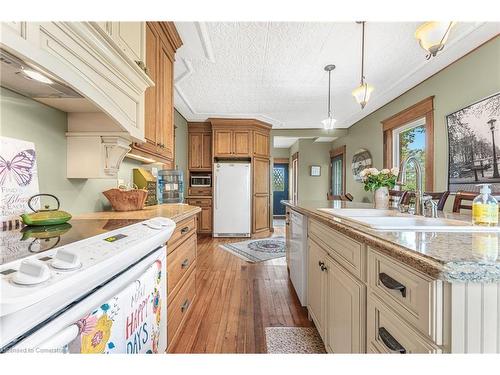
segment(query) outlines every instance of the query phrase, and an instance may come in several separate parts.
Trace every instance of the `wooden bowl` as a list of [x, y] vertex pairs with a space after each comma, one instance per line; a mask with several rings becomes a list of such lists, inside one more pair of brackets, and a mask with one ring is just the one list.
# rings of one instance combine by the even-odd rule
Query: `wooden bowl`
[[103, 196], [104, 194], [111, 204], [112, 208], [116, 211], [128, 211], [143, 210], [148, 193], [147, 190], [139, 189], [125, 190], [114, 188], [103, 192]]

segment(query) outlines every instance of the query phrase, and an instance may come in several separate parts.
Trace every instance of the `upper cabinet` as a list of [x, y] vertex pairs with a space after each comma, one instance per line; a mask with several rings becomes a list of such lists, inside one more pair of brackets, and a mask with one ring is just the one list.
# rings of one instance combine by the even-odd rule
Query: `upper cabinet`
[[145, 28], [145, 70], [154, 82], [155, 86], [148, 89], [145, 96], [145, 117], [144, 136], [145, 142], [134, 142], [132, 153], [151, 158], [166, 164], [168, 168], [174, 168], [174, 120], [173, 93], [173, 74], [175, 51], [183, 44], [172, 22], [147, 22]]
[[[136, 61], [144, 61], [144, 48], [145, 24], [140, 22], [125, 23], [91, 22], [24, 22], [16, 23], [1, 23], [1, 47], [13, 55], [23, 60], [26, 65], [44, 72], [52, 79], [72, 89], [83, 97], [65, 102], [66, 112], [79, 112], [78, 102], [87, 101], [94, 107], [107, 115], [114, 124], [114, 130], [106, 129], [102, 131], [121, 131], [132, 140], [142, 141], [144, 137], [144, 91], [154, 83]], [[95, 130], [99, 124], [87, 126]], [[88, 129], [78, 129], [79, 132]]]
[[213, 135], [213, 156], [217, 158], [248, 158], [253, 156], [264, 157], [269, 157], [269, 139], [270, 125], [258, 120], [250, 119], [235, 119], [213, 118], [208, 120], [212, 123]]
[[266, 132], [254, 131], [253, 140], [253, 147], [254, 155], [260, 157], [269, 157], [270, 155], [270, 147], [269, 132]]
[[126, 56], [137, 64], [143, 69], [145, 68], [145, 57], [146, 43], [145, 39], [146, 27], [146, 22], [111, 22], [102, 21], [94, 23], [98, 27], [114, 41], [117, 46]]
[[189, 123], [188, 126], [188, 169], [191, 171], [210, 171], [212, 167], [212, 136], [210, 123]]

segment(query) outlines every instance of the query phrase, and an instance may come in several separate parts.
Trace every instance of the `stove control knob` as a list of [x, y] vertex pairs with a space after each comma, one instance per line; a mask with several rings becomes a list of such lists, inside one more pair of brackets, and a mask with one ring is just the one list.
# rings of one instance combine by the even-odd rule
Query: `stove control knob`
[[158, 230], [162, 229], [162, 224], [158, 222], [156, 222], [153, 218], [152, 220], [148, 220], [142, 223], [146, 226], [151, 229]]
[[39, 284], [49, 279], [51, 275], [51, 272], [48, 266], [43, 262], [37, 259], [27, 259], [21, 262], [18, 272], [15, 273], [12, 280], [15, 283], [21, 285], [34, 285]]
[[82, 264], [78, 255], [68, 249], [59, 249], [51, 263], [51, 267], [61, 270], [74, 270], [80, 268]]

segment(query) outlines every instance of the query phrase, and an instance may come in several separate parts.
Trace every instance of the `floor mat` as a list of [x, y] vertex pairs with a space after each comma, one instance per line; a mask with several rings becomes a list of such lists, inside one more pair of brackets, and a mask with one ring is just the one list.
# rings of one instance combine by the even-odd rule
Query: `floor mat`
[[266, 327], [265, 330], [267, 350], [267, 353], [272, 354], [325, 354], [326, 350], [320, 336], [315, 327]]
[[241, 242], [222, 244], [219, 247], [234, 254], [235, 255], [249, 262], [255, 263], [277, 258], [284, 257], [286, 249], [285, 239], [282, 237], [272, 237], [272, 238], [249, 240]]

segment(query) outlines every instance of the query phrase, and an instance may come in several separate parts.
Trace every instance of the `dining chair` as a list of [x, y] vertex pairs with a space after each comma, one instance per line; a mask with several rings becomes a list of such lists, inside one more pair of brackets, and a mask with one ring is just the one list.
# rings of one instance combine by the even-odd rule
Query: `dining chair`
[[[450, 191], [445, 191], [443, 192], [424, 192], [424, 195], [431, 196], [433, 201], [437, 201], [437, 210], [442, 211], [443, 211], [448, 197], [450, 193], [448, 192]], [[409, 204], [410, 200], [415, 197], [415, 193], [413, 192], [407, 191], [402, 200], [403, 205], [404, 204]]]
[[327, 193], [327, 200], [332, 200], [349, 201], [353, 201], [353, 196], [349, 193], [338, 195], [333, 195], [329, 193]]

